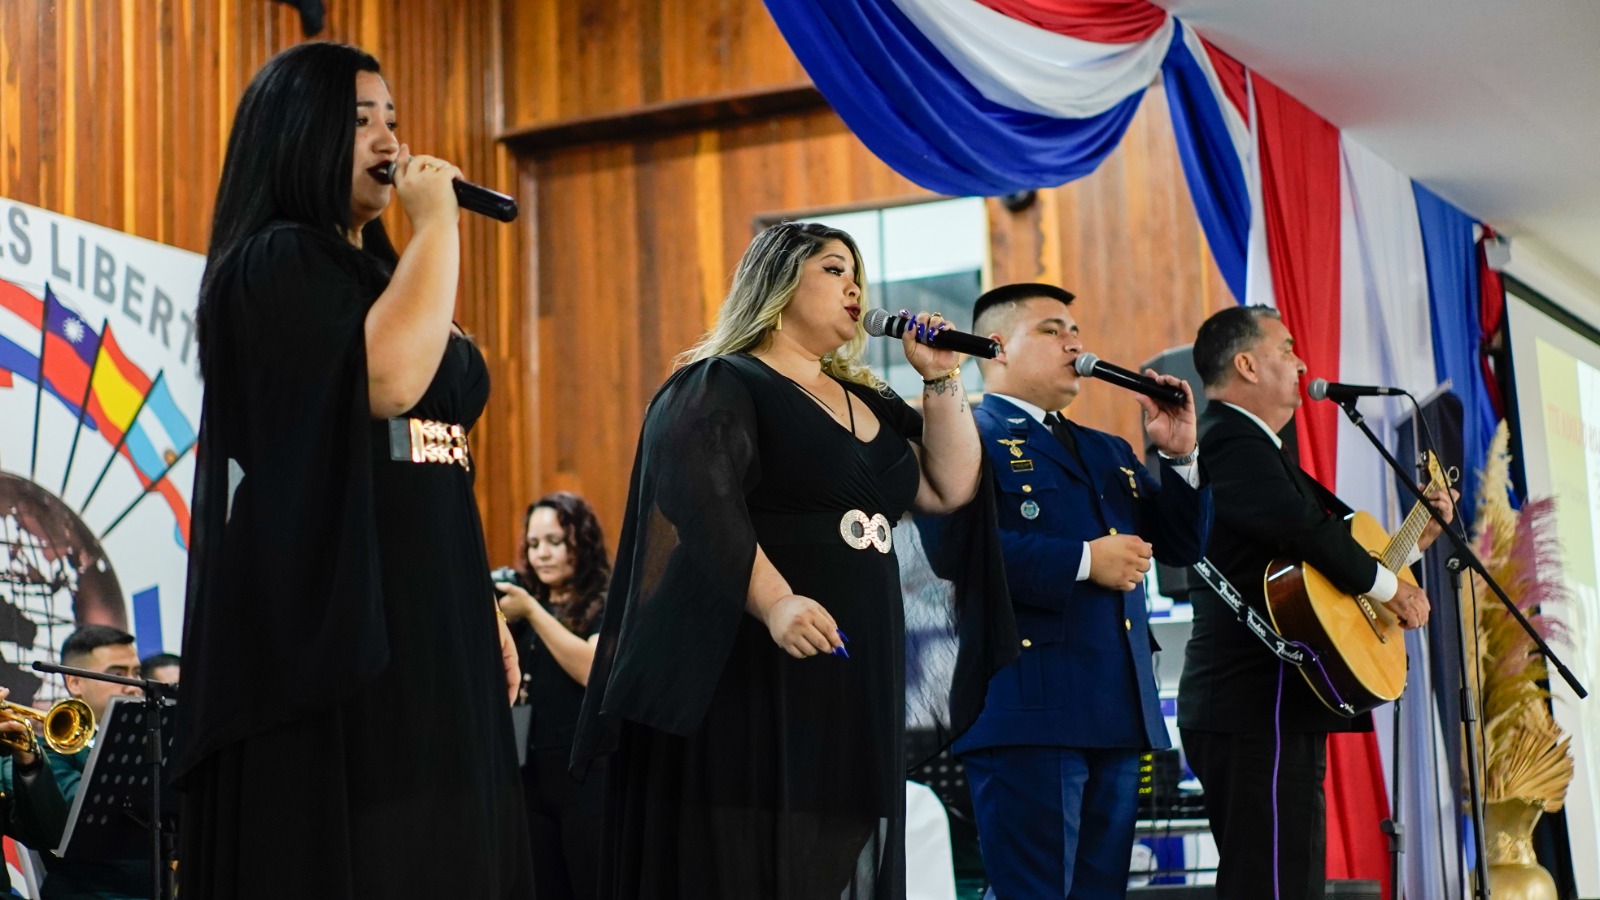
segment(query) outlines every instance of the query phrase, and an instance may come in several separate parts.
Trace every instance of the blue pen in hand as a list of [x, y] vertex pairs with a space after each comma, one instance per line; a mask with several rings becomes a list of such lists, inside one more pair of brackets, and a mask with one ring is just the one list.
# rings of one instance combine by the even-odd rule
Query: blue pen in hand
[[[840, 656], [847, 659], [850, 658], [850, 654], [842, 643], [840, 646], [831, 651], [831, 655]], [[842, 642], [848, 642], [849, 639], [842, 630], [835, 629]]]

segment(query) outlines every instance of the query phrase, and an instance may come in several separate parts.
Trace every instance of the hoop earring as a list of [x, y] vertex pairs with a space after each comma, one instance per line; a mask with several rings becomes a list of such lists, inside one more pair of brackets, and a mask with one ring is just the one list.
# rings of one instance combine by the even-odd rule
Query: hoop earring
[[781, 310], [778, 314], [777, 320], [773, 330], [776, 331], [781, 331], [783, 328], [782, 315]]

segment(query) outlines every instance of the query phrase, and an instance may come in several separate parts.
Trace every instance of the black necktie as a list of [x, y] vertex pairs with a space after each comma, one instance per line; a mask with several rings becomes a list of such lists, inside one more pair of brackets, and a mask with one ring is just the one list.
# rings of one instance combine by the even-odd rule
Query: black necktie
[[1079, 458], [1077, 439], [1070, 426], [1064, 418], [1057, 412], [1051, 412], [1046, 414], [1043, 422], [1057, 439], [1075, 458]]

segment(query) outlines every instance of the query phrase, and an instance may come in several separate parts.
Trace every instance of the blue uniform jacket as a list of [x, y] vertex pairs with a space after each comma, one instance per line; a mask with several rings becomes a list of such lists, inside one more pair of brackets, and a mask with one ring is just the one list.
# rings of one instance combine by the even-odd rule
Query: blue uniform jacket
[[992, 678], [981, 718], [954, 746], [958, 753], [989, 747], [1015, 745], [1142, 749], [1170, 747], [1152, 669], [1152, 653], [1159, 648], [1150, 634], [1144, 589], [1116, 592], [1076, 578], [1084, 543], [1112, 533], [1135, 534], [1151, 543], [1160, 562], [1180, 566], [1195, 563], [1204, 553], [1212, 516], [1211, 492], [1203, 473], [1198, 491], [1163, 462], [1160, 482], [1147, 471], [1124, 439], [1073, 424], [1081, 462], [1042, 424], [1002, 397], [990, 396], [974, 411], [985, 454], [996, 476], [1000, 535], [1021, 646], [1020, 657]]

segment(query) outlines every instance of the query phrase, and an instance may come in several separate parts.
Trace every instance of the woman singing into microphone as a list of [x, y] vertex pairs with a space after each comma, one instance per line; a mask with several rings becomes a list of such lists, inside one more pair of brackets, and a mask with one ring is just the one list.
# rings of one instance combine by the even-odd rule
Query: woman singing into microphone
[[[219, 187], [199, 308], [200, 365], [206, 384], [195, 492], [178, 762], [185, 794], [180, 845], [182, 896], [198, 898], [527, 898], [534, 891], [508, 703], [519, 677], [516, 655], [489, 579], [466, 433], [486, 405], [488, 372], [478, 349], [451, 325], [461, 256], [454, 165], [411, 152], [395, 138], [395, 109], [376, 60], [353, 46], [308, 42], [281, 53], [261, 68], [239, 101]], [[397, 194], [413, 235], [397, 257], [378, 216]], [[387, 163], [394, 163], [393, 188], [379, 180]]]
[[[956, 354], [915, 340], [942, 325], [939, 315], [920, 314], [904, 341], [903, 353], [924, 379], [920, 416], [861, 363], [866, 276], [860, 254], [848, 233], [815, 224], [785, 223], [760, 233], [745, 252], [714, 328], [655, 396], [645, 417], [610, 594], [574, 753], [580, 763], [612, 747], [602, 867], [602, 897], [794, 900], [903, 897], [906, 716], [929, 728], [960, 729], [977, 712], [990, 674], [1016, 651], [988, 496], [978, 498], [986, 483], [974, 419], [958, 376]], [[945, 577], [962, 586], [951, 603], [920, 609], [914, 627], [902, 591], [900, 518], [909, 510], [932, 514], [966, 511], [943, 535]]]

